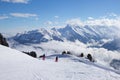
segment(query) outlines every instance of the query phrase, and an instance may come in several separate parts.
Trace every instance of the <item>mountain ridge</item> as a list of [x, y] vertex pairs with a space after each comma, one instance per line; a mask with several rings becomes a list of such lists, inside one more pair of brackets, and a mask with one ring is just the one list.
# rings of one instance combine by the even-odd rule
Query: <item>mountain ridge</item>
[[[100, 42], [104, 39], [108, 40], [107, 39], [115, 40], [114, 39], [119, 32], [120, 29], [117, 27], [100, 26], [91, 26], [85, 25], [84, 27], [82, 26], [74, 26], [68, 25], [62, 28], [52, 28], [49, 30], [43, 28], [29, 31], [27, 31], [23, 33], [16, 34], [15, 36], [9, 38], [9, 39], [7, 40], [12, 39], [21, 44], [38, 44], [44, 42], [48, 42], [53, 40], [57, 41], [61, 41], [63, 42], [67, 40], [68, 41], [76, 42], [75, 41], [77, 40], [86, 44], [89, 43], [95, 42], [102, 43]], [[103, 45], [101, 46], [97, 46], [96, 44], [96, 47], [103, 47], [107, 49], [108, 48], [103, 46], [104, 44], [108, 45], [106, 44], [108, 43], [102, 42]]]

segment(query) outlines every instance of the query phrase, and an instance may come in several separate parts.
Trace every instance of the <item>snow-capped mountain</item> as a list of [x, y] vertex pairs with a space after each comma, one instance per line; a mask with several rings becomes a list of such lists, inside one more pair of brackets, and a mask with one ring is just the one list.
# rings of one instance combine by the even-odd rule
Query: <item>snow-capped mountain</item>
[[[54, 54], [48, 54], [47, 53], [46, 58], [44, 61], [41, 59], [33, 58], [29, 56], [26, 54], [22, 53], [19, 51], [5, 47], [1, 45], [0, 46], [0, 51], [2, 52], [0, 55], [0, 75], [0, 80], [92, 80], [90, 79], [95, 80], [119, 80], [120, 78], [120, 72], [109, 68], [104, 66], [100, 64], [94, 63], [88, 61], [83, 58], [79, 58], [72, 55], [62, 55], [58, 53]], [[55, 57], [58, 56], [58, 62], [55, 62]]]
[[21, 44], [25, 44], [29, 43], [33, 44], [34, 42], [34, 44], [43, 42], [47, 42], [53, 40], [63, 41], [59, 33], [60, 32], [57, 32], [54, 30], [55, 31], [51, 30], [47, 30], [42, 28], [39, 30], [34, 30], [22, 33], [18, 33], [16, 36], [12, 37], [12, 39], [20, 43]]
[[78, 26], [74, 26], [68, 25], [64, 28], [58, 29], [59, 33], [60, 32], [62, 36], [66, 38], [67, 40], [72, 41], [78, 40], [85, 43], [90, 42], [92, 40], [98, 41], [102, 39], [110, 39], [115, 37], [113, 36], [115, 36], [117, 32], [119, 32], [120, 29], [116, 28], [118, 27], [114, 27], [100, 26], [87, 26], [87, 25], [83, 27]]
[[36, 30], [28, 31], [22, 33], [18, 33], [17, 35], [10, 38], [7, 40], [15, 40], [15, 42], [17, 42], [21, 44], [36, 44], [44, 42], [53, 41], [51, 40], [60, 41], [64, 41], [66, 40], [74, 42], [74, 41], [79, 40], [81, 42], [86, 43], [84, 44], [90, 43], [94, 44], [96, 42], [100, 44], [95, 45], [91, 45], [89, 46], [96, 47], [103, 47], [107, 49], [109, 48], [107, 47], [105, 47], [106, 42], [102, 41], [105, 40], [110, 40], [108, 39], [114, 40], [115, 37], [116, 39], [116, 35], [119, 34], [120, 29], [118, 27], [98, 26], [87, 26], [89, 25], [81, 26], [77, 26], [67, 25], [66, 27], [62, 28], [53, 28], [50, 30], [42, 29], [44, 28]]

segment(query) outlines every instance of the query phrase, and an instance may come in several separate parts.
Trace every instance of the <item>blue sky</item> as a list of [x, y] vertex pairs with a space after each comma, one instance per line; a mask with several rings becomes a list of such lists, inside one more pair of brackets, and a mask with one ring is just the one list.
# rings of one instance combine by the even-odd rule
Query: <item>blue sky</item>
[[0, 32], [7, 32], [7, 31], [11, 32], [16, 30], [17, 31], [25, 30], [36, 29], [41, 27], [45, 28], [51, 26], [64, 26], [66, 21], [71, 19], [78, 18], [84, 21], [88, 19], [88, 17], [96, 18], [100, 17], [105, 16], [112, 13], [112, 14], [119, 15], [120, 15], [120, 0], [0, 0]]

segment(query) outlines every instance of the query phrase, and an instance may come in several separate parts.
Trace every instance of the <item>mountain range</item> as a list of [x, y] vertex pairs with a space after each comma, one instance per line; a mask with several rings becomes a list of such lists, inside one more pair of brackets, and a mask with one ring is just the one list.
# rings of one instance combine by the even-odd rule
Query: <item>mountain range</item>
[[[45, 42], [53, 41], [53, 40], [58, 41], [65, 42], [63, 41], [68, 41], [75, 42], [77, 40], [85, 44], [93, 44], [91, 45], [87, 47], [101, 47], [105, 48], [109, 50], [120, 50], [120, 46], [118, 45], [116, 45], [116, 41], [117, 43], [120, 39], [118, 36], [120, 29], [118, 27], [110, 26], [112, 27], [104, 26], [87, 26], [89, 25], [81, 26], [77, 26], [69, 25], [69, 24], [64, 27], [62, 28], [52, 28], [48, 30], [48, 29], [41, 28], [41, 29], [34, 30], [28, 31], [26, 31], [22, 33], [18, 33], [14, 36], [8, 38], [8, 42], [10, 40], [14, 40], [16, 42], [20, 44], [25, 44], [23, 45], [30, 44], [37, 44]], [[96, 44], [93, 43], [98, 43]]]

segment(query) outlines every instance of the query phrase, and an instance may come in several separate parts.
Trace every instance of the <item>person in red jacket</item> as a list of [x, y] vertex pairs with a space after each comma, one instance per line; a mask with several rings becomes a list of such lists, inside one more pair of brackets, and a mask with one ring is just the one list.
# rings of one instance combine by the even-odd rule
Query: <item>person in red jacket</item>
[[42, 59], [45, 60], [45, 55], [44, 53]]

